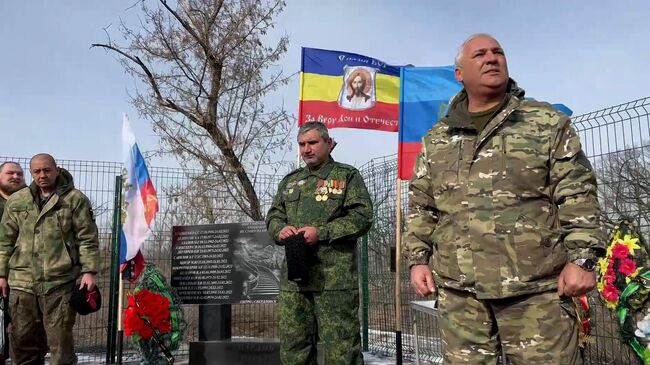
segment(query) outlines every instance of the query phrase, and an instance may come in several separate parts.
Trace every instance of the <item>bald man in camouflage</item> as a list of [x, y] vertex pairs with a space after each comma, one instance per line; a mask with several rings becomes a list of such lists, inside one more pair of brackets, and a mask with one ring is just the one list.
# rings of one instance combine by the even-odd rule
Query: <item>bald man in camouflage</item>
[[412, 286], [422, 297], [437, 292], [445, 364], [495, 364], [502, 347], [512, 364], [581, 364], [575, 308], [570, 298], [590, 292], [596, 285], [595, 261], [604, 254], [605, 243], [599, 224], [599, 210], [595, 175], [568, 117], [554, 109], [550, 104], [524, 99], [524, 92], [509, 76], [504, 51], [494, 37], [478, 33], [463, 43], [456, 58], [456, 77], [465, 87], [452, 101], [448, 113], [425, 135], [410, 186], [408, 228], [404, 241], [404, 255], [408, 259]]
[[[75, 189], [72, 176], [67, 170], [58, 167], [53, 157], [47, 154], [37, 154], [30, 160], [30, 171], [34, 181], [30, 185], [12, 194], [6, 202], [5, 211], [0, 222], [0, 288], [4, 297], [9, 294], [9, 309], [12, 321], [10, 328], [10, 343], [12, 364], [43, 364], [48, 348], [51, 355], [49, 363], [54, 365], [77, 364], [77, 359], [74, 349], [73, 328], [77, 315], [70, 305], [70, 296], [75, 285], [86, 286], [91, 290], [95, 284], [95, 276], [99, 268], [98, 231], [94, 219], [89, 199], [80, 191]], [[75, 283], [81, 277], [80, 284]]]

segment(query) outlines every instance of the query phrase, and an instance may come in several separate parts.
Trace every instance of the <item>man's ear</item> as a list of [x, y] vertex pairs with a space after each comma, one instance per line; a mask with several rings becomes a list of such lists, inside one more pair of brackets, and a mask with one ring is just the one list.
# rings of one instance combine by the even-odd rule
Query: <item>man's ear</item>
[[334, 139], [330, 137], [328, 142], [329, 148], [329, 152], [331, 153], [334, 149], [336, 147], [337, 143]]
[[454, 71], [455, 77], [458, 82], [462, 83], [463, 81], [462, 72], [461, 68], [457, 66]]

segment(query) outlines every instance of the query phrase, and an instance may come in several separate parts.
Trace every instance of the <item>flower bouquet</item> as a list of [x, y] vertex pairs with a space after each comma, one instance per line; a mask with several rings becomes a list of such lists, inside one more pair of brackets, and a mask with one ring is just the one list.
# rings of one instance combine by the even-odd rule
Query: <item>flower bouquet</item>
[[644, 365], [650, 365], [650, 317], [647, 316], [636, 323], [637, 312], [647, 307], [650, 290], [650, 272], [647, 247], [631, 222], [623, 221], [615, 226], [611, 234], [606, 256], [599, 260], [599, 278], [597, 287], [606, 306], [614, 312], [619, 322], [622, 341], [632, 348]]
[[180, 305], [180, 301], [159, 270], [151, 264], [147, 264], [137, 283], [135, 289], [127, 295], [127, 306], [123, 313], [123, 321], [124, 333], [131, 339], [138, 349], [142, 360], [141, 364], [145, 365], [170, 364], [174, 362], [173, 351], [177, 350], [181, 342], [186, 326]]

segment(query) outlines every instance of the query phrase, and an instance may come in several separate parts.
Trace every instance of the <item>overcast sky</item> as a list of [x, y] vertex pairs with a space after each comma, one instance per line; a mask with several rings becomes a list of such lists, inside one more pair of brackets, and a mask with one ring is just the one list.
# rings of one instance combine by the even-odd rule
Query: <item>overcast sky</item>
[[[594, 2], [556, 1], [535, 2], [531, 1], [333, 1], [289, 0], [286, 10], [277, 20], [277, 31], [290, 35], [290, 48], [281, 62], [285, 72], [299, 72], [301, 46], [349, 51], [380, 59], [388, 63], [430, 66], [451, 64], [459, 44], [471, 33], [484, 32], [493, 34], [505, 48], [511, 75], [527, 91], [527, 95], [546, 101], [563, 103], [581, 114], [650, 95], [650, 73], [648, 69], [650, 28], [645, 25], [650, 14], [650, 3], [643, 1]], [[134, 83], [123, 71], [113, 56], [101, 50], [89, 48], [91, 43], [105, 41], [104, 26], [117, 35], [117, 24], [121, 18], [128, 21], [137, 17], [140, 8], [127, 9], [135, 1], [45, 0], [2, 0], [0, 4], [0, 69], [4, 71], [0, 83], [0, 156], [28, 157], [39, 152], [49, 152], [58, 158], [121, 161], [120, 134], [122, 112], [128, 112], [142, 151], [153, 151], [159, 142], [147, 120], [140, 119], [129, 103], [128, 91], [133, 89]], [[340, 142], [333, 156], [338, 160], [359, 166], [374, 157], [389, 155], [397, 152], [397, 134], [336, 128], [331, 134]], [[271, 102], [284, 102], [292, 113], [297, 113], [298, 101], [298, 78], [271, 98]], [[176, 162], [157, 158], [153, 165], [174, 166]]]

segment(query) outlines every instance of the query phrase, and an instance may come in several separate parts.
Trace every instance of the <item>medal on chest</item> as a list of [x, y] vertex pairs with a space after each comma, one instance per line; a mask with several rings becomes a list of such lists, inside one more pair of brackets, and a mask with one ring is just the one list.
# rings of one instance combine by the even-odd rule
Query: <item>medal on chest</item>
[[339, 195], [343, 193], [345, 186], [345, 181], [341, 180], [334, 180], [332, 179], [328, 180], [324, 180], [320, 179], [317, 183], [316, 189], [314, 193], [315, 195], [315, 200], [319, 202], [323, 202], [328, 200], [330, 194]]

